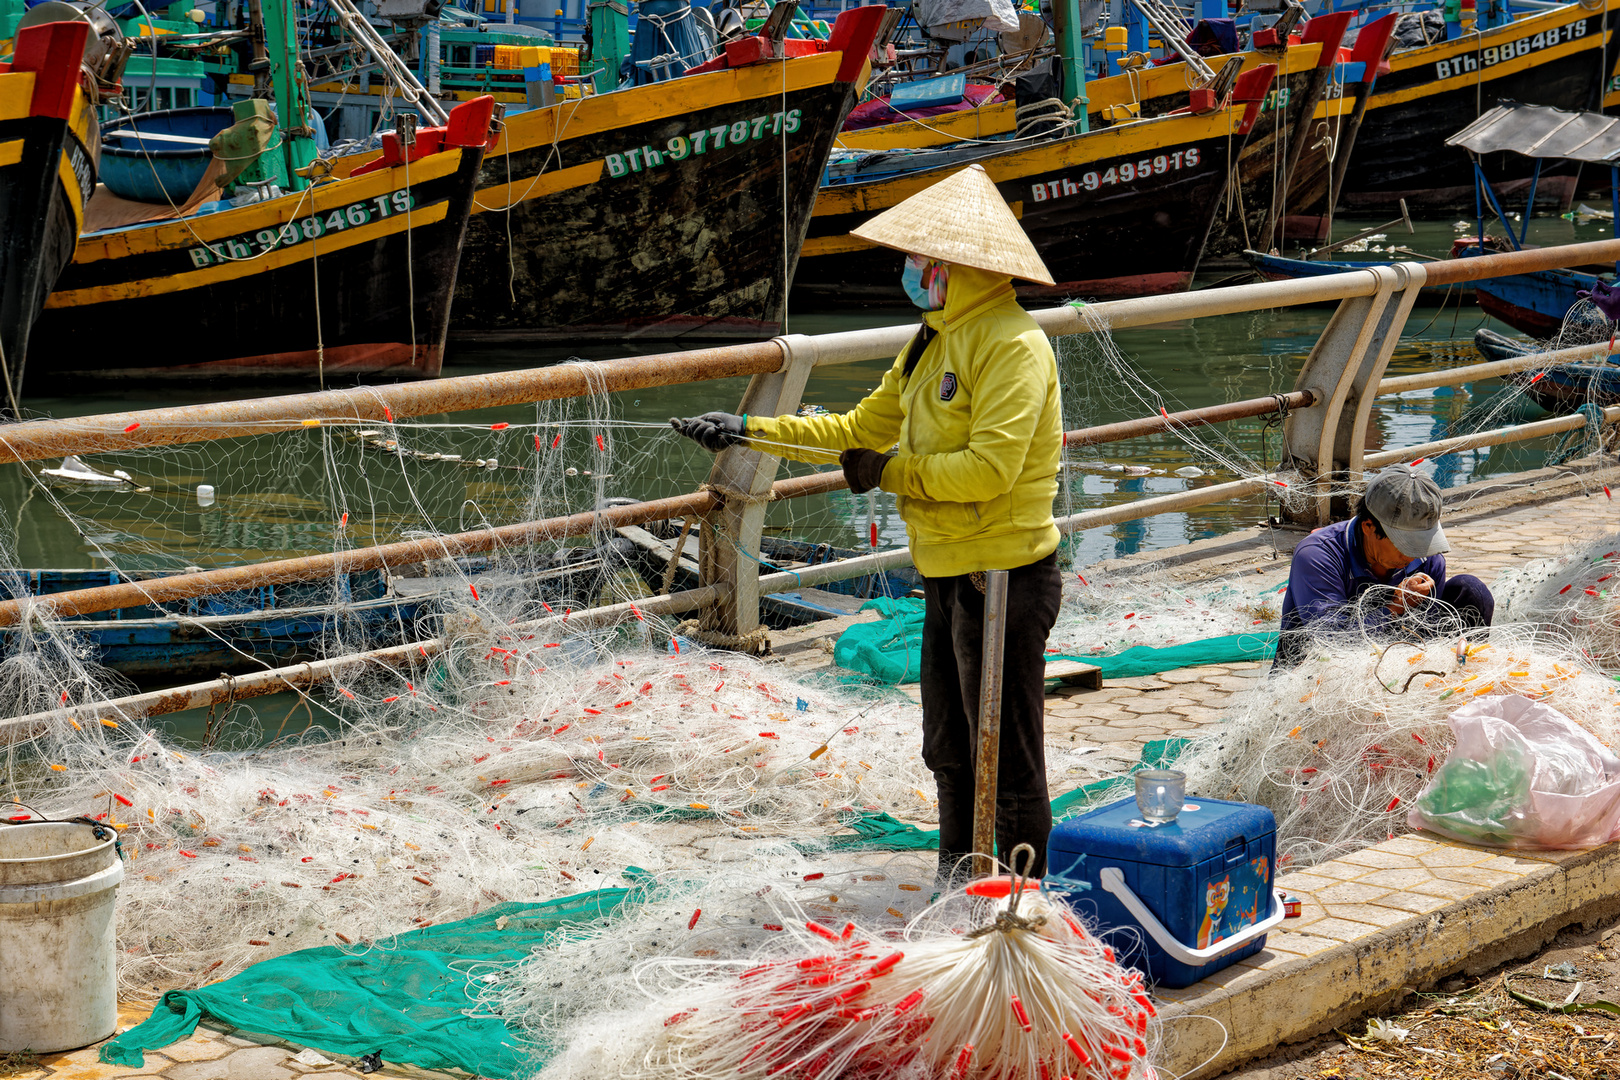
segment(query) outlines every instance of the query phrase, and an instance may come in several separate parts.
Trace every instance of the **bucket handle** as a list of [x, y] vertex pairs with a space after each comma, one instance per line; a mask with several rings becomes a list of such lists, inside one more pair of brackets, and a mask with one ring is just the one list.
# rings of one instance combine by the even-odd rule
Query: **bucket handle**
[[1099, 874], [1099, 882], [1103, 890], [1117, 897], [1133, 917], [1141, 924], [1157, 945], [1175, 960], [1192, 967], [1200, 967], [1265, 935], [1286, 918], [1282, 892], [1272, 888], [1273, 910], [1268, 917], [1230, 937], [1202, 949], [1187, 947], [1168, 931], [1125, 882], [1122, 870], [1116, 867], [1103, 867]]

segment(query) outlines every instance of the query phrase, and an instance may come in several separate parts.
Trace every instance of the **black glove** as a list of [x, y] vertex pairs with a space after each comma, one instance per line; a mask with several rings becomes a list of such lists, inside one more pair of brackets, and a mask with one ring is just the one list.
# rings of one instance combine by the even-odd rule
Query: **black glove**
[[745, 431], [746, 417], [717, 411], [686, 419], [670, 418], [670, 425], [680, 434], [695, 441], [705, 449], [716, 453], [746, 441]]
[[880, 486], [883, 470], [893, 458], [894, 454], [884, 454], [868, 449], [860, 448], [843, 451], [840, 456], [840, 463], [851, 492], [861, 494]]

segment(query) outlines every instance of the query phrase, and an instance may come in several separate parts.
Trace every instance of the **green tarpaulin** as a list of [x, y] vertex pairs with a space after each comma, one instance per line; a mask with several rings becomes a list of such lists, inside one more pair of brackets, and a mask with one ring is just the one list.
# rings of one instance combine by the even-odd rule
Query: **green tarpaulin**
[[[909, 598], [874, 598], [859, 609], [879, 612], [879, 620], [854, 624], [841, 634], [834, 648], [834, 660], [840, 667], [863, 674], [878, 682], [892, 685], [919, 681], [924, 600]], [[1275, 630], [1222, 636], [1162, 647], [1136, 646], [1111, 655], [1079, 656], [1053, 654], [1052, 659], [1072, 659], [1100, 667], [1103, 678], [1135, 677], [1183, 667], [1272, 659], [1277, 637]]]
[[647, 897], [645, 889], [616, 887], [542, 903], [506, 902], [466, 920], [419, 929], [361, 948], [319, 947], [267, 959], [224, 981], [197, 989], [166, 993], [149, 1019], [102, 1046], [102, 1062], [140, 1068], [145, 1050], [156, 1050], [188, 1038], [204, 1016], [247, 1033], [280, 1039], [332, 1055], [357, 1058], [376, 1053], [385, 1061], [434, 1069], [456, 1068], [495, 1080], [530, 1075], [537, 1068], [537, 1047], [521, 1043], [500, 1018], [481, 1011], [470, 989], [482, 975], [513, 966], [573, 926], [604, 919]]

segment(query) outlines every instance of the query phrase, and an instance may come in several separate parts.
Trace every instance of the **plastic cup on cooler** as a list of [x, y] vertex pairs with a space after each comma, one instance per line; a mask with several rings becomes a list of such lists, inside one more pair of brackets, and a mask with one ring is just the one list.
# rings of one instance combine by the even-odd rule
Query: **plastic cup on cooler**
[[1173, 770], [1143, 770], [1134, 774], [1135, 779], [1136, 801], [1143, 820], [1153, 824], [1162, 824], [1174, 821], [1182, 809], [1185, 796], [1185, 773]]

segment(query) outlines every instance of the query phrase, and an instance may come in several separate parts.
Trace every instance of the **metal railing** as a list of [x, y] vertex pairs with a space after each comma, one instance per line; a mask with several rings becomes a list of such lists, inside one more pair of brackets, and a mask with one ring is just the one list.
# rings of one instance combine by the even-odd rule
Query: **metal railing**
[[[1340, 302], [1287, 394], [1283, 466], [1303, 503], [1306, 525], [1331, 517], [1331, 492], [1357, 482], [1364, 471], [1392, 462], [1573, 431], [1590, 423], [1586, 416], [1564, 416], [1369, 454], [1363, 453], [1374, 398], [1605, 356], [1607, 343], [1385, 379], [1382, 375], [1421, 287], [1614, 260], [1620, 256], [1617, 240], [1424, 264], [1403, 263], [1312, 278], [1034, 311], [1034, 319], [1054, 338], [1323, 301]], [[794, 412], [814, 368], [895, 357], [916, 330], [914, 324], [812, 336], [791, 335], [751, 344], [443, 379], [0, 426], [0, 463], [243, 437], [329, 424], [385, 423], [401, 418], [750, 375], [739, 411], [763, 416]], [[759, 545], [767, 502], [845, 488], [841, 473], [827, 472], [778, 481], [778, 458], [741, 445], [718, 454], [707, 485], [696, 494], [493, 529], [57, 594], [44, 601], [60, 616], [171, 601], [273, 582], [312, 579], [338, 571], [385, 566], [581, 535], [607, 528], [691, 514], [731, 541], [701, 545], [701, 588], [639, 602], [641, 613], [704, 610], [707, 624], [728, 635], [757, 629], [759, 597], [909, 565], [906, 547], [778, 573], [760, 574]], [[1249, 496], [1285, 482], [1269, 474], [1087, 510], [1058, 519], [1060, 529], [1073, 532]], [[1065, 433], [1069, 446], [1094, 445], [1278, 411], [1279, 399], [1261, 397]], [[225, 691], [225, 682], [138, 697], [140, 709], [187, 708]], [[322, 670], [302, 666], [252, 676], [264, 694], [293, 687], [289, 673]], [[571, 615], [578, 624], [634, 617], [627, 604]], [[334, 673], [353, 663], [386, 663], [397, 649], [327, 663]], [[20, 604], [0, 601], [0, 626], [17, 621]], [[405, 663], [429, 643], [409, 643], [396, 659]], [[250, 684], [237, 677], [228, 692], [247, 697]], [[1620, 406], [1602, 411], [1603, 423], [1620, 421]]]

